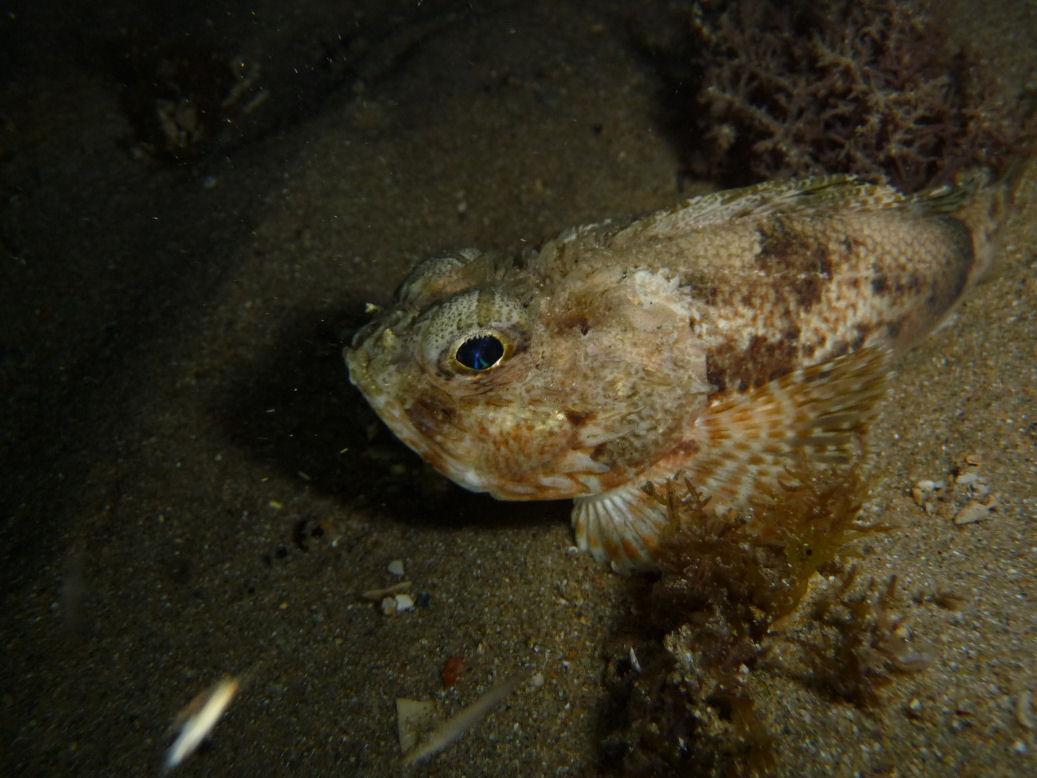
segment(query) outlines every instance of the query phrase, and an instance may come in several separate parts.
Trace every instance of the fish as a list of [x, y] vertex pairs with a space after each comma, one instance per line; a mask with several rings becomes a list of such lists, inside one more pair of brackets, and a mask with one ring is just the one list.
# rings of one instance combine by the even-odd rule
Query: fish
[[912, 195], [845, 175], [792, 179], [703, 195], [638, 219], [612, 219], [568, 229], [539, 248], [515, 256], [469, 248], [436, 255], [417, 264], [392, 300], [343, 349], [350, 380], [397, 437], [455, 484], [503, 500], [573, 500], [572, 523], [578, 547], [621, 572], [652, 569], [670, 519], [660, 494], [686, 483], [714, 513], [736, 515], [789, 476], [791, 462], [804, 460], [822, 469], [855, 461], [897, 358], [942, 324], [987, 270], [994, 254], [992, 218], [966, 217], [988, 179], [978, 174]]

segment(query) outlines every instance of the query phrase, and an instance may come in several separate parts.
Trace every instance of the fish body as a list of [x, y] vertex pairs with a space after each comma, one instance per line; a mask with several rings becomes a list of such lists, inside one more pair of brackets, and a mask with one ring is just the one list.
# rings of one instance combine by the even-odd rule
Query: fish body
[[738, 511], [763, 487], [777, 483], [793, 455], [823, 464], [847, 462], [874, 410], [892, 361], [940, 323], [988, 264], [989, 249], [955, 213], [971, 199], [972, 187], [943, 188], [911, 196], [839, 176], [771, 183], [694, 198], [681, 206], [632, 221], [607, 221], [568, 230], [533, 253], [515, 258], [469, 249], [420, 262], [399, 289], [393, 303], [358, 333], [344, 352], [351, 380], [397, 436], [440, 471], [465, 488], [508, 500], [575, 499], [573, 519], [578, 545], [621, 569], [649, 567], [667, 520], [665, 508], [648, 494], [678, 480], [699, 489], [713, 511]]

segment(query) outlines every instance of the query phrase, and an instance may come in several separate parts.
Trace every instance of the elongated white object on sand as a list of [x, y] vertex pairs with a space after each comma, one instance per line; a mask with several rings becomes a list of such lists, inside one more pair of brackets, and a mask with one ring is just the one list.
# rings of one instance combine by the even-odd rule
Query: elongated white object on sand
[[224, 677], [209, 690], [193, 700], [181, 715], [182, 720], [179, 724], [179, 734], [167, 752], [164, 768], [165, 773], [176, 767], [185, 759], [193, 753], [214, 727], [224, 711], [238, 691], [240, 683], [237, 678]]
[[518, 687], [523, 680], [523, 676], [514, 676], [493, 687], [468, 706], [436, 728], [425, 742], [407, 755], [402, 762], [406, 766], [429, 757], [443, 750], [461, 737], [470, 729], [478, 723], [496, 707], [512, 692]]

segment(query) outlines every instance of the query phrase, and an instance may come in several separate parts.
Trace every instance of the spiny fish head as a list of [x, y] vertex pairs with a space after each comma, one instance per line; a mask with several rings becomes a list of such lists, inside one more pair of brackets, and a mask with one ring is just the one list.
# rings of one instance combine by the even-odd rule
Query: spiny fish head
[[[490, 254], [467, 251], [423, 261], [399, 289], [394, 304], [358, 333], [344, 353], [351, 379], [385, 423], [406, 444], [453, 481], [470, 490], [488, 492], [501, 499], [557, 499], [601, 492], [625, 481], [679, 443], [690, 419], [704, 403], [705, 359], [691, 336], [686, 313], [676, 302], [675, 282], [645, 273], [602, 272], [551, 277], [540, 272], [535, 256], [524, 267]], [[698, 379], [704, 391], [693, 391]]]

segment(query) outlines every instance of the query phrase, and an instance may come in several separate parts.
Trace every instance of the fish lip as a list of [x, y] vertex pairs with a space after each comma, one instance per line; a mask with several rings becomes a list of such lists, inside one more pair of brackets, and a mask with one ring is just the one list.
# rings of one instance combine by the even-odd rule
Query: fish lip
[[[348, 370], [351, 383], [363, 390], [363, 384], [370, 385], [369, 376], [369, 367], [374, 359], [374, 351], [370, 344], [376, 344], [385, 331], [408, 326], [413, 320], [414, 314], [406, 309], [390, 308], [379, 313], [376, 317], [359, 328], [351, 337], [348, 344], [343, 347], [342, 354]], [[359, 381], [354, 374], [361, 374], [363, 378]]]
[[371, 358], [370, 351], [363, 346], [368, 342], [368, 331], [376, 322], [370, 322], [355, 333], [348, 344], [344, 345], [341, 352], [347, 371], [348, 376], [351, 384], [359, 388], [361, 387], [361, 382], [357, 375], [362, 374], [366, 378]]
[[[348, 379], [353, 386], [360, 388], [356, 374], [360, 371], [360, 365], [356, 362], [355, 357], [359, 353], [354, 346], [348, 345], [342, 348], [342, 356], [346, 367]], [[366, 365], [364, 365], [364, 370], [366, 373]]]

